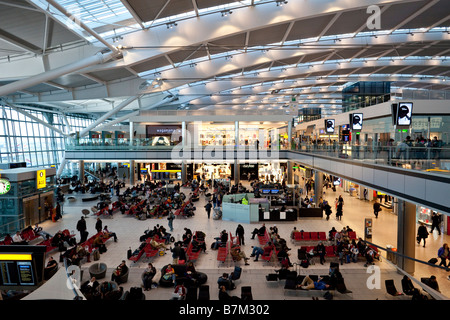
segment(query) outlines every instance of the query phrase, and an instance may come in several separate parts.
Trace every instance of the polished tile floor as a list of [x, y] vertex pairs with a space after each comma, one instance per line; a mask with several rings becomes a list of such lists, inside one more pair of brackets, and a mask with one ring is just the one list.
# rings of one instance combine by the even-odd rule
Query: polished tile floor
[[[318, 218], [302, 218], [294, 222], [280, 222], [266, 223], [267, 228], [277, 224], [281, 237], [288, 239], [294, 226], [299, 230], [328, 232], [333, 226], [339, 230], [344, 226], [349, 226], [355, 230], [358, 236], [362, 236], [364, 217], [373, 217], [371, 202], [360, 200], [339, 189], [335, 192], [328, 188], [323, 197], [331, 202], [340, 194], [345, 198], [344, 213], [341, 221], [336, 220], [333, 215], [329, 221]], [[401, 279], [404, 275], [399, 273], [393, 264], [383, 257], [381, 262], [377, 262], [380, 276], [377, 282], [364, 266], [364, 260], [355, 263], [345, 264], [340, 267], [348, 289], [354, 292], [350, 295], [335, 294], [335, 300], [382, 300], [403, 299], [407, 297], [393, 297], [386, 294], [384, 279], [394, 279], [397, 289], [401, 290]], [[150, 219], [141, 221], [129, 216], [122, 216], [119, 211], [112, 218], [102, 217], [103, 224], [118, 235], [119, 242], [107, 241], [108, 251], [101, 255], [100, 262], [106, 263], [108, 267], [107, 279], [109, 279], [114, 267], [125, 260], [128, 248], [134, 250], [140, 245], [139, 238], [145, 230], [161, 223], [168, 229], [167, 219]], [[240, 296], [240, 287], [251, 286], [254, 300], [309, 300], [317, 293], [309, 292], [293, 292], [284, 290], [284, 281], [269, 284], [264, 277], [279, 267], [263, 261], [254, 262], [250, 260], [250, 266], [244, 266], [242, 261], [237, 263], [243, 267], [241, 279], [236, 283], [238, 287], [229, 294]], [[206, 233], [207, 248], [224, 229], [234, 234], [238, 223], [228, 221], [208, 219], [204, 208], [205, 200], [202, 195], [196, 204], [196, 215], [188, 219], [180, 218], [174, 220], [174, 230], [172, 234], [176, 240], [180, 239], [186, 226], [194, 232], [200, 230]], [[79, 234], [76, 230], [76, 224], [82, 215], [81, 210], [94, 206], [96, 202], [82, 202], [82, 198], [89, 195], [75, 194], [76, 202], [66, 202], [63, 208], [63, 218], [57, 222], [46, 221], [41, 224], [44, 230], [52, 234], [59, 230], [68, 229], [73, 231], [79, 240]], [[235, 264], [228, 259], [224, 264], [216, 262], [217, 251], [207, 250], [207, 253], [201, 253], [199, 258], [195, 263], [197, 270], [207, 273], [211, 299], [218, 299], [217, 279], [224, 272], [231, 272]], [[377, 219], [373, 219], [373, 242], [381, 246], [396, 245], [397, 216], [384, 210]], [[418, 280], [422, 276], [437, 275], [442, 294], [450, 297], [449, 282], [445, 271], [416, 263], [416, 271], [414, 275]], [[447, 235], [428, 239], [427, 247], [416, 246], [416, 258], [427, 261], [434, 256], [440, 246], [450, 239]], [[136, 263], [126, 260], [131, 269], [128, 282], [122, 285], [124, 290], [141, 285], [141, 275], [147, 263], [145, 258]], [[159, 288], [145, 292], [146, 300], [168, 300], [171, 296], [171, 288]], [[258, 239], [251, 240], [251, 231], [260, 224], [243, 224], [245, 231], [245, 242], [244, 251], [249, 257], [252, 245], [258, 245]], [[325, 265], [317, 263], [306, 269], [299, 268], [298, 273], [321, 275], [328, 273], [329, 259]], [[164, 256], [154, 257], [151, 261], [156, 268], [161, 268], [172, 261], [170, 252]], [[95, 234], [96, 215], [86, 217], [89, 235]], [[296, 252], [299, 245], [288, 242], [291, 248], [291, 262], [297, 262]], [[82, 264], [84, 272], [83, 282], [88, 279], [87, 269], [93, 262]], [[51, 255], [58, 259], [59, 253], [54, 251]], [[188, 194], [188, 189], [181, 190]]]

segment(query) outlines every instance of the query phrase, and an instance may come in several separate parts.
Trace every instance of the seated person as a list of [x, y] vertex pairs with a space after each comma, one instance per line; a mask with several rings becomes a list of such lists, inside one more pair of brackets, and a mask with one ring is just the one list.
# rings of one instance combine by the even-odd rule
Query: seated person
[[44, 240], [47, 239], [47, 236], [50, 237], [52, 236], [48, 233], [44, 231], [42, 227], [38, 226], [38, 224], [36, 224], [33, 230], [34, 233], [37, 234], [43, 238]]
[[264, 222], [263, 224], [258, 230], [256, 227], [252, 233], [252, 238], [250, 239], [254, 239], [256, 235], [261, 236], [265, 235], [266, 229]]
[[153, 263], [148, 263], [148, 265], [146, 269], [144, 271], [141, 278], [142, 278], [144, 289], [144, 291], [147, 291], [151, 289], [153, 282], [154, 281], [152, 281], [156, 273], [156, 268], [151, 264]]
[[249, 265], [247, 261], [250, 259], [246, 257], [245, 253], [241, 251], [239, 246], [235, 246], [231, 249], [230, 253], [233, 258], [234, 261], [239, 261], [242, 259], [244, 259], [245, 263], [245, 265]]
[[128, 268], [125, 260], [122, 260], [121, 264], [117, 266], [115, 270], [113, 272], [111, 277], [111, 281], [116, 281], [114, 282], [120, 283], [120, 277], [124, 275], [128, 272]]
[[28, 243], [28, 241], [24, 240], [21, 236], [20, 231], [17, 231], [15, 235], [12, 237], [13, 243], [13, 244], [22, 245], [27, 245]]
[[438, 292], [440, 292], [438, 283], [436, 277], [437, 276], [432, 275], [426, 282], [425, 284], [427, 285]]
[[106, 237], [110, 238], [108, 237], [113, 237], [115, 243], [116, 241], [117, 243], [117, 236], [115, 232], [111, 232], [109, 231], [107, 226], [106, 225], [103, 229], [103, 233]]
[[235, 296], [231, 296], [229, 295], [225, 286], [220, 286], [219, 295], [219, 301], [237, 301], [241, 300], [239, 297]]
[[44, 278], [47, 279], [49, 278], [50, 274], [54, 269], [58, 267], [58, 264], [55, 259], [51, 256], [48, 261], [46, 267], [44, 269]]
[[176, 286], [174, 291], [172, 295], [172, 300], [185, 300], [186, 296], [186, 288], [181, 284]]
[[312, 289], [323, 290], [329, 288], [329, 284], [327, 284], [322, 280], [324, 279], [320, 278], [316, 281], [314, 281], [308, 276], [306, 276], [303, 280], [301, 284], [297, 285], [297, 288], [300, 288], [304, 290], [308, 290]]
[[365, 251], [366, 264], [363, 266], [367, 267], [369, 265], [374, 265], [375, 252], [372, 248], [368, 247], [367, 247]]
[[166, 245], [164, 243], [160, 243], [156, 241], [156, 237], [155, 236], [150, 239], [149, 244], [153, 247], [151, 248], [157, 249], [158, 249], [158, 250], [162, 248], [163, 249], [167, 249]]
[[417, 288], [415, 288], [411, 280], [408, 276], [405, 275], [401, 281], [402, 285], [403, 292], [407, 295], [413, 295], [419, 291]]
[[167, 280], [172, 279], [172, 280], [175, 284], [176, 280], [176, 275], [174, 269], [171, 264], [168, 264], [165, 270], [163, 277], [163, 279]]
[[95, 291], [99, 285], [99, 283], [94, 276], [92, 278], [81, 285], [80, 290], [82, 293], [87, 294], [95, 292]]
[[203, 252], [206, 252], [206, 245], [204, 239], [204, 238], [199, 239], [196, 235], [193, 237], [192, 244], [193, 248], [191, 249], [195, 252], [200, 251], [198, 250], [203, 250]]
[[221, 277], [218, 278], [218, 282], [219, 288], [222, 286], [223, 286], [227, 289], [225, 290], [232, 290], [236, 288], [235, 284], [232, 282], [231, 277], [229, 274], [225, 273], [223, 273]]
[[188, 263], [186, 267], [186, 271], [187, 277], [194, 278], [197, 274], [197, 272], [194, 265], [192, 261], [188, 262]]
[[259, 247], [255, 246], [252, 246], [253, 249], [251, 254], [250, 257], [256, 257], [254, 261], [258, 261], [259, 256], [263, 254], [264, 254], [264, 248]]
[[93, 246], [94, 248], [98, 248], [100, 253], [102, 253], [106, 252], [106, 247], [104, 243], [104, 239], [103, 239], [102, 235], [98, 235], [94, 240], [93, 242]]
[[278, 261], [283, 262], [283, 261], [290, 267], [292, 267], [293, 266], [289, 258], [289, 254], [286, 249], [283, 249], [279, 251], [277, 255]]

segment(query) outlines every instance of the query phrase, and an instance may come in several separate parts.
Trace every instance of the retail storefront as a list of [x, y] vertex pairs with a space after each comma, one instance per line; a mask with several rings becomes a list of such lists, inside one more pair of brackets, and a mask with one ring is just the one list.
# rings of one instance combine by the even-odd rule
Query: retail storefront
[[449, 234], [449, 216], [440, 213], [425, 207], [417, 205], [416, 208], [416, 223], [421, 223], [425, 224], [428, 228], [431, 228], [432, 224], [432, 218], [433, 212], [438, 214], [439, 217], [440, 215], [441, 221], [440, 225], [441, 231], [445, 234]]
[[283, 162], [267, 162], [269, 163], [265, 163], [259, 164], [258, 169], [258, 173], [259, 179], [260, 181], [277, 183], [275, 182], [284, 183], [282, 182], [286, 179], [287, 169], [286, 171], [287, 165], [287, 163]]
[[224, 163], [195, 163], [194, 166], [194, 179], [201, 180], [227, 179], [234, 180], [234, 164]]

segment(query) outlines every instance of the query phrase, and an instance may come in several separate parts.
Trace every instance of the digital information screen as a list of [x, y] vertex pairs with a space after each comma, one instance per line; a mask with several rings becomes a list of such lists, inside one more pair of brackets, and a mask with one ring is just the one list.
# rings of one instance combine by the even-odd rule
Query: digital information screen
[[358, 131], [362, 130], [363, 116], [363, 114], [361, 113], [354, 113], [352, 117], [352, 121], [351, 125], [353, 130]]
[[34, 280], [32, 263], [30, 262], [17, 262], [17, 266], [19, 278], [19, 284], [25, 286], [32, 286], [36, 285], [35, 281]]
[[33, 261], [0, 261], [0, 265], [1, 281], [0, 286], [33, 286], [37, 285], [34, 274]]
[[397, 125], [400, 126], [410, 126], [411, 124], [412, 111], [413, 107], [413, 103], [403, 102], [398, 104], [397, 117]]

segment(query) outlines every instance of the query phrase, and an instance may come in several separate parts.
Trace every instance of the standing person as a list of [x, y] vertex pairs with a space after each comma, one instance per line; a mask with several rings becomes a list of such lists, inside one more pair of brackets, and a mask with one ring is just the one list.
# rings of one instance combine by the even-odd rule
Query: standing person
[[337, 220], [341, 220], [343, 213], [343, 202], [338, 201], [336, 215]]
[[86, 231], [87, 229], [86, 222], [83, 216], [82, 216], [80, 220], [77, 223], [76, 229], [80, 232], [80, 242], [78, 243], [82, 243], [86, 241], [87, 240], [87, 236], [88, 232]]
[[426, 227], [423, 223], [421, 223], [418, 229], [417, 238], [417, 242], [419, 245], [422, 239], [423, 241], [423, 247], [425, 247], [426, 241], [427, 236], [428, 238], [428, 231]]
[[98, 217], [95, 225], [95, 228], [98, 234], [99, 233], [102, 231], [102, 219], [101, 221], [100, 217]]
[[238, 237], [239, 241], [239, 242], [241, 245], [245, 245], [244, 240], [244, 229], [242, 225], [240, 224], [239, 224], [236, 230], [236, 236]]
[[328, 221], [330, 216], [332, 213], [331, 207], [327, 201], [324, 201], [323, 209], [325, 210], [326, 220]]
[[61, 210], [61, 206], [59, 202], [57, 202], [56, 209], [56, 218], [57, 220], [62, 218]]
[[209, 200], [207, 204], [206, 203], [205, 208], [207, 213], [208, 219], [210, 219], [210, 215], [212, 207], [211, 201]]
[[375, 203], [373, 205], [374, 214], [377, 219], [378, 217], [378, 213], [382, 210], [381, 208], [381, 204], [377, 201], [379, 200], [375, 200]]
[[441, 216], [439, 215], [435, 212], [433, 212], [432, 217], [432, 221], [431, 232], [430, 230], [431, 234], [434, 230], [436, 228], [440, 236], [441, 234], [440, 224], [441, 222]]
[[170, 232], [173, 232], [173, 221], [175, 217], [171, 209], [169, 212], [168, 219], [167, 217], [168, 221], [168, 225], [170, 229]]

